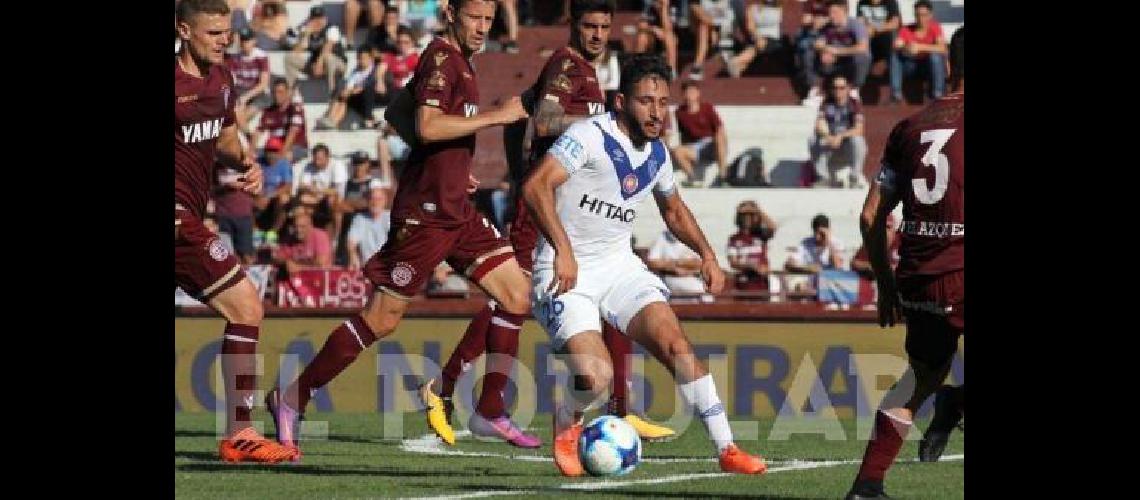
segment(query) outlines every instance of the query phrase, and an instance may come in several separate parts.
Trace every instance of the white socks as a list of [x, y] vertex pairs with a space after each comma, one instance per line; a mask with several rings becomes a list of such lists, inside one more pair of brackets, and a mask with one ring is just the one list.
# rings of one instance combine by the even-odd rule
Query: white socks
[[679, 385], [680, 392], [688, 404], [694, 406], [697, 413], [701, 418], [710, 436], [717, 447], [718, 453], [723, 451], [727, 446], [733, 443], [733, 439], [724, 406], [719, 397], [711, 374], [707, 374], [703, 377], [685, 384]]

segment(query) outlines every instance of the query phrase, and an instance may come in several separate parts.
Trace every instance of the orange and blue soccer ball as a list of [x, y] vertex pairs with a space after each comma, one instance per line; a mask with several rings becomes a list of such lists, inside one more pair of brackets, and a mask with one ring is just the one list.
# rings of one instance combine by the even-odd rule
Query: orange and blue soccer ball
[[636, 430], [623, 419], [609, 414], [592, 420], [583, 430], [579, 439], [578, 448], [581, 462], [586, 471], [592, 475], [598, 476], [621, 475], [627, 474], [636, 468], [641, 458], [642, 443]]

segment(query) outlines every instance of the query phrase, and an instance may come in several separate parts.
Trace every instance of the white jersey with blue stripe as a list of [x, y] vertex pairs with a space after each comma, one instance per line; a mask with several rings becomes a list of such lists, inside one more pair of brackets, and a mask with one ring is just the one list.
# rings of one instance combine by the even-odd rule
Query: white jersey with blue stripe
[[[606, 113], [576, 122], [554, 143], [549, 152], [569, 174], [569, 179], [555, 190], [555, 204], [558, 215], [564, 227], [579, 266], [604, 265], [620, 255], [632, 254], [631, 240], [636, 209], [652, 190], [670, 197], [676, 189], [672, 163], [667, 147], [660, 139], [647, 142], [640, 150], [635, 148], [629, 138], [618, 128], [615, 113]], [[535, 260], [535, 270], [552, 268], [555, 250], [543, 236], [538, 243]]]

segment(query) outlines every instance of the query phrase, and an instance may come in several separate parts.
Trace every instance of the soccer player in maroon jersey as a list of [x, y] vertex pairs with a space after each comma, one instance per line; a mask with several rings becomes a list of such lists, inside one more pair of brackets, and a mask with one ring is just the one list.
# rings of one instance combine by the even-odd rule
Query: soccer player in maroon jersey
[[225, 461], [278, 462], [292, 458], [292, 451], [261, 436], [252, 426], [250, 414], [254, 405], [256, 351], [263, 312], [261, 301], [252, 282], [246, 277], [237, 259], [203, 223], [215, 163], [220, 160], [224, 165], [244, 172], [239, 180], [248, 193], [260, 193], [262, 182], [261, 171], [253, 159], [245, 156], [239, 140], [234, 110], [238, 97], [233, 78], [224, 64], [224, 51], [231, 38], [230, 10], [224, 0], [182, 0], [176, 8], [176, 30], [181, 41], [181, 50], [176, 55], [174, 68], [175, 84], [175, 285], [205, 303], [227, 320], [223, 339], [221, 364], [224, 378], [227, 424], [225, 435], [219, 446], [220, 457]]
[[[593, 63], [604, 55], [615, 8], [613, 0], [574, 0], [571, 7], [570, 43], [553, 53], [544, 65], [539, 77], [525, 95], [539, 99], [527, 107], [535, 108], [533, 119], [534, 131], [531, 160], [520, 160], [521, 168], [512, 168], [510, 172], [514, 186], [522, 186], [531, 164], [538, 162], [556, 139], [574, 122], [605, 111], [605, 96], [598, 83]], [[443, 368], [439, 396], [433, 392], [433, 379], [421, 388], [421, 398], [426, 407], [429, 426], [440, 435], [452, 434], [451, 421], [454, 405], [452, 399], [457, 379], [486, 348], [487, 343], [512, 342], [511, 352], [517, 353], [517, 335], [501, 338], [487, 338], [495, 306], [493, 302], [482, 309], [470, 323], [462, 338]], [[614, 380], [609, 407], [610, 413], [623, 417], [635, 427], [643, 438], [656, 439], [675, 435], [673, 430], [651, 423], [628, 411], [626, 394], [629, 374], [628, 361], [632, 348], [630, 340], [605, 321], [603, 335], [614, 361]], [[502, 438], [515, 445], [525, 447], [539, 442], [537, 438], [488, 425], [487, 414], [501, 413], [504, 406], [502, 391], [487, 391], [485, 384], [469, 429], [475, 434]], [[529, 276], [533, 267], [532, 254], [537, 243], [538, 232], [517, 189], [510, 239], [520, 265]], [[521, 121], [504, 129], [504, 145], [508, 155], [521, 155], [521, 136], [525, 131], [527, 121]]]
[[[939, 389], [949, 372], [958, 341], [964, 330], [964, 29], [959, 29], [952, 38], [950, 53], [954, 91], [896, 125], [889, 136], [877, 182], [868, 194], [861, 216], [861, 230], [878, 286], [879, 325], [892, 327], [900, 314], [905, 315], [907, 331], [905, 344], [910, 366], [898, 384], [886, 395], [875, 416], [874, 429], [857, 476], [846, 499], [887, 498], [883, 486], [884, 475], [899, 452], [914, 415], [927, 398]], [[903, 205], [903, 221], [900, 226], [900, 262], [895, 273], [891, 271], [886, 240], [886, 218], [900, 201]], [[959, 418], [962, 410], [962, 387], [951, 390], [952, 404]]]
[[[480, 214], [468, 197], [474, 183], [470, 172], [478, 130], [513, 123], [528, 116], [518, 97], [511, 98], [502, 107], [480, 113], [477, 80], [469, 58], [483, 46], [495, 14], [494, 0], [454, 0], [445, 8], [446, 34], [433, 40], [425, 49], [403, 97], [398, 97], [386, 114], [396, 129], [412, 140], [409, 157], [393, 201], [392, 225], [387, 242], [364, 266], [364, 273], [377, 289], [361, 313], [336, 328], [312, 361], [286, 390], [272, 389], [265, 399], [274, 417], [279, 442], [295, 448], [298, 419], [313, 393], [350, 365], [363, 350], [379, 339], [391, 334], [399, 323], [412, 296], [421, 290], [437, 265], [445, 260], [498, 301], [491, 328], [495, 335], [516, 335], [530, 309], [529, 280], [516, 262], [509, 242]], [[504, 389], [512, 364], [493, 362], [483, 384]], [[498, 344], [487, 346], [494, 359], [513, 358], [513, 353], [502, 353]], [[394, 111], [406, 105], [405, 113]], [[453, 442], [454, 435], [442, 438]]]

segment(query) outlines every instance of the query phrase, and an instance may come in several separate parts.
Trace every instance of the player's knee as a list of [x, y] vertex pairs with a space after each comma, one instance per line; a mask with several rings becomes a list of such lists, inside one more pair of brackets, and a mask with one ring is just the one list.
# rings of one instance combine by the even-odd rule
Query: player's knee
[[527, 315], [531, 310], [531, 303], [529, 291], [521, 289], [510, 289], [505, 295], [499, 303], [499, 307], [512, 314]]

